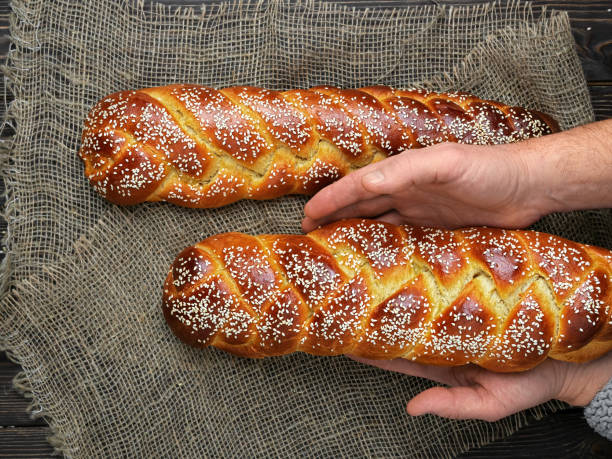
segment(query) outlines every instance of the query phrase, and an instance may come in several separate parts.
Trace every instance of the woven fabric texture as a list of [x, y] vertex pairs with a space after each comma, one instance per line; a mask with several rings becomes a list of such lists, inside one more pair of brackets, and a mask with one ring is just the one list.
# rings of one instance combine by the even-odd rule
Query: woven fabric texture
[[[294, 196], [267, 202], [243, 201], [221, 209], [193, 210], [156, 202], [124, 209], [107, 203], [89, 187], [77, 154], [83, 120], [91, 105], [113, 91], [174, 83], [196, 83], [218, 87], [245, 84], [281, 89], [327, 84], [350, 87], [381, 83], [401, 87], [421, 86], [439, 90], [466, 90], [483, 97], [542, 110], [556, 117], [565, 129], [594, 120], [587, 89], [576, 55], [567, 15], [517, 2], [455, 7], [426, 6], [389, 9], [350, 9], [330, 3], [299, 1], [242, 2], [184, 8], [122, 0], [14, 0], [11, 21], [12, 49], [4, 71], [14, 99], [7, 113], [17, 132], [1, 159], [6, 190], [8, 231], [2, 277], [3, 296], [0, 302], [0, 343], [25, 369], [16, 383], [32, 395], [34, 412], [50, 421], [53, 444], [69, 457], [162, 457], [359, 456], [448, 457], [515, 431], [530, 416], [542, 417], [563, 405], [551, 402], [494, 423], [448, 420], [428, 415], [412, 418], [404, 412], [405, 401], [434, 383], [365, 367], [344, 357], [326, 358], [297, 355], [254, 361], [236, 358], [216, 350], [193, 350], [180, 343], [169, 331], [160, 312], [161, 288], [168, 266], [180, 249], [215, 233], [233, 230], [254, 233], [298, 233], [305, 197]], [[610, 211], [603, 210], [548, 216], [535, 227], [583, 242], [612, 248]]]

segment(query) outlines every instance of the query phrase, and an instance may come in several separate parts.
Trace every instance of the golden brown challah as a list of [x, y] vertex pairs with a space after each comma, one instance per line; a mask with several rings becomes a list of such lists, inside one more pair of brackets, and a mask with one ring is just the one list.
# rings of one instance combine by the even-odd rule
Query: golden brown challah
[[85, 164], [85, 173], [95, 189], [113, 203], [127, 205], [147, 201], [167, 201], [187, 207], [218, 207], [242, 199], [269, 199], [288, 194], [310, 194], [355, 169], [410, 148], [418, 148], [446, 141], [477, 144], [509, 143], [558, 131], [558, 124], [545, 114], [478, 98], [464, 93], [441, 94], [419, 90], [397, 90], [383, 85], [350, 90], [326, 87], [281, 92], [252, 87], [232, 87], [218, 90], [195, 85], [174, 85], [112, 94], [100, 101], [90, 112], [85, 122], [80, 155]]
[[430, 228], [398, 226], [370, 220], [352, 219], [328, 225], [305, 235], [248, 235], [234, 232], [213, 236], [183, 250], [174, 261], [164, 284], [163, 311], [170, 328], [182, 341], [197, 347], [214, 346], [244, 357], [264, 357], [301, 351], [319, 355], [353, 354], [365, 357], [387, 359], [400, 357], [426, 363], [446, 365], [473, 363], [495, 371], [521, 371], [531, 368], [546, 358], [580, 362], [601, 356], [612, 348], [612, 251], [576, 243], [546, 233], [483, 228], [470, 228], [452, 231]]

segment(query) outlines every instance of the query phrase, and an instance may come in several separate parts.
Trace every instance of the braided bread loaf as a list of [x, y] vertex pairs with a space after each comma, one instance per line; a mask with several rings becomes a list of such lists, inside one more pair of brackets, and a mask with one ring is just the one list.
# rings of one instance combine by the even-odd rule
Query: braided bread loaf
[[580, 244], [539, 232], [478, 228], [455, 230], [397, 226], [371, 220], [352, 219], [328, 225], [305, 235], [263, 235], [255, 237], [239, 233], [218, 234], [182, 251], [172, 265], [164, 285], [163, 312], [172, 331], [185, 343], [199, 347], [212, 345], [243, 357], [262, 357], [302, 351], [318, 355], [356, 354], [364, 357], [386, 359], [401, 357], [425, 363], [448, 365], [473, 363], [495, 371], [521, 371], [531, 368], [546, 358], [580, 362], [598, 357], [612, 349], [612, 251]]
[[85, 123], [80, 154], [85, 164], [85, 173], [95, 189], [113, 203], [127, 205], [147, 201], [167, 201], [187, 207], [218, 207], [244, 198], [269, 199], [288, 194], [311, 194], [354, 169], [410, 148], [418, 148], [446, 141], [479, 144], [509, 143], [558, 131], [558, 124], [545, 114], [478, 98], [464, 93], [442, 94], [416, 90], [397, 90], [383, 86], [344, 90], [330, 87], [280, 92], [251, 87], [233, 87], [219, 90], [195, 85], [175, 85], [112, 94], [99, 102], [90, 112]]

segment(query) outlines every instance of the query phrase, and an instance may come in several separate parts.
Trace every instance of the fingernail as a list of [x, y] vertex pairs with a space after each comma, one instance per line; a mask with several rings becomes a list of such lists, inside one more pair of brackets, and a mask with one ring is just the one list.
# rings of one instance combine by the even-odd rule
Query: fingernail
[[365, 175], [363, 180], [369, 183], [374, 184], [382, 182], [384, 179], [384, 174], [380, 171], [377, 170], [372, 172]]

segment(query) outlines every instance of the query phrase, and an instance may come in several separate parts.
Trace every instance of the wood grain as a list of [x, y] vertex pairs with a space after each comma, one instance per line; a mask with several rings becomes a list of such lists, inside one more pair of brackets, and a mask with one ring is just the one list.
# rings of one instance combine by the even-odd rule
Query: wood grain
[[8, 52], [10, 40], [9, 39], [9, 21], [10, 7], [7, 0], [0, 2], [0, 59], [3, 63], [6, 58]]
[[582, 408], [571, 408], [556, 413], [541, 420], [532, 423], [506, 438], [458, 456], [463, 459], [514, 458], [609, 458], [612, 453], [612, 443], [608, 441], [593, 431], [585, 421]]
[[612, 81], [612, 2], [608, 1], [588, 2], [567, 2], [559, 1], [555, 2], [535, 1], [534, 4], [546, 4], [548, 8], [563, 9], [568, 11], [571, 21], [572, 31], [585, 75], [589, 82], [599, 82]]
[[[27, 410], [29, 401], [13, 388], [12, 380], [21, 369], [20, 367], [12, 362], [6, 360], [0, 362], [0, 426], [14, 426], [18, 427], [25, 426], [42, 426], [46, 425], [45, 421], [40, 418], [33, 420]], [[1, 354], [5, 357], [5, 353]]]
[[612, 83], [605, 85], [590, 85], [589, 89], [596, 119], [599, 120], [608, 119], [612, 118]]
[[58, 456], [52, 456], [53, 449], [46, 439], [51, 435], [51, 431], [49, 427], [0, 427], [0, 458], [49, 458]]

